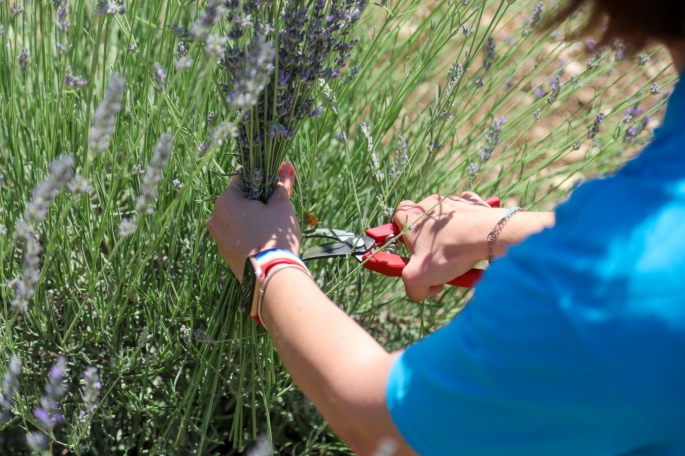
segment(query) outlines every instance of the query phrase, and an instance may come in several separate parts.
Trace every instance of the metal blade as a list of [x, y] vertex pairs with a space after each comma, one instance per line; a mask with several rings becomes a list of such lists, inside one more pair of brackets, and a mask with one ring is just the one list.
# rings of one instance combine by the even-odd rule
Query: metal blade
[[338, 229], [324, 228], [318, 228], [311, 231], [304, 232], [306, 238], [327, 238], [342, 241], [357, 237], [357, 235], [348, 231]]
[[352, 250], [349, 244], [342, 242], [331, 242], [313, 246], [304, 251], [300, 258], [304, 261], [326, 258], [340, 257], [344, 257], [350, 254]]

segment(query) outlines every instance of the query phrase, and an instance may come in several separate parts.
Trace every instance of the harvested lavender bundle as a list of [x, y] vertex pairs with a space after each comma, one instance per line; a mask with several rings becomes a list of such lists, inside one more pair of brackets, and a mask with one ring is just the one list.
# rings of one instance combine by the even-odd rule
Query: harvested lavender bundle
[[302, 0], [265, 0], [215, 0], [208, 3], [205, 15], [190, 28], [195, 38], [205, 41], [208, 52], [213, 55], [218, 38], [211, 35], [211, 29], [223, 13], [229, 23], [228, 32], [220, 62], [226, 77], [223, 87], [227, 105], [234, 111], [237, 130], [236, 143], [244, 194], [249, 198], [266, 202], [278, 182], [277, 169], [284, 158], [303, 120], [320, 114], [322, 109], [317, 103], [315, 93], [320, 81], [330, 81], [338, 78], [358, 40], [350, 39], [350, 33], [369, 0], [317, 0], [313, 2]]

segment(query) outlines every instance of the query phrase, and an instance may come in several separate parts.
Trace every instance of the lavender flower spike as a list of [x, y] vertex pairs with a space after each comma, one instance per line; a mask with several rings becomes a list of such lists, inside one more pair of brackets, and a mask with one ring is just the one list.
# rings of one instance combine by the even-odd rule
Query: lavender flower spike
[[66, 392], [67, 388], [63, 381], [67, 370], [67, 359], [61, 355], [52, 366], [48, 375], [48, 382], [45, 388], [45, 395], [40, 397], [40, 407], [36, 407], [33, 411], [34, 416], [40, 425], [46, 430], [53, 428], [57, 424], [63, 422], [63, 417], [60, 410], [59, 401]]
[[33, 431], [26, 435], [26, 441], [28, 446], [35, 452], [42, 454], [45, 450], [48, 444], [48, 440], [46, 435], [41, 432], [37, 431]]
[[82, 387], [83, 392], [84, 408], [80, 413], [78, 419], [79, 422], [86, 422], [93, 414], [97, 408], [99, 400], [99, 393], [102, 386], [99, 377], [97, 368], [93, 367], [87, 367], [83, 374], [84, 378], [84, 384]]
[[161, 92], [164, 88], [166, 82], [167, 76], [163, 68], [157, 61], [154, 65], [154, 71], [153, 75], [156, 85], [156, 90]]
[[28, 68], [28, 64], [30, 60], [30, 56], [29, 56], [27, 48], [23, 47], [21, 50], [20, 54], [17, 56], [17, 60], [20, 66], [21, 73], [22, 72], [26, 72]]
[[109, 147], [110, 137], [115, 131], [117, 114], [122, 110], [122, 99], [124, 95], [126, 84], [124, 80], [121, 76], [114, 74], [110, 80], [105, 93], [105, 97], [95, 112], [94, 120], [89, 132], [88, 139], [88, 145], [97, 153], [101, 153]]
[[10, 410], [14, 403], [14, 394], [18, 393], [19, 386], [18, 377], [21, 372], [21, 364], [20, 360], [17, 356], [13, 355], [10, 358], [8, 374], [5, 374], [2, 385], [2, 391], [0, 397], [0, 425], [11, 419]]
[[202, 40], [206, 40], [212, 27], [218, 22], [222, 15], [227, 11], [222, 0], [210, 0], [207, 5], [204, 16], [198, 21], [191, 25], [190, 33], [195, 37]]
[[227, 100], [229, 104], [236, 109], [248, 109], [253, 107], [258, 101], [258, 96], [263, 90], [274, 67], [273, 63], [275, 55], [275, 51], [272, 43], [266, 41], [263, 37], [258, 35], [254, 38], [249, 50], [245, 67], [240, 72], [235, 79], [233, 89], [228, 93]]
[[123, 218], [118, 227], [118, 232], [119, 236], [124, 237], [132, 236], [135, 232], [137, 227], [134, 220], [130, 218]]
[[25, 213], [25, 217], [29, 221], [37, 224], [42, 222], [47, 214], [48, 208], [51, 203], [57, 196], [59, 191], [72, 177], [73, 158], [68, 155], [61, 155], [50, 166], [50, 173], [46, 180], [36, 185], [32, 191], [32, 200], [27, 205]]
[[142, 188], [144, 193], [137, 199], [136, 206], [138, 211], [144, 211], [151, 215], [154, 211], [152, 205], [157, 198], [158, 194], [158, 185], [162, 178], [162, 172], [166, 165], [172, 150], [172, 146], [173, 138], [171, 134], [165, 133], [153, 149], [153, 156], [144, 176]]
[[11, 303], [12, 307], [25, 312], [28, 308], [28, 302], [33, 298], [36, 286], [40, 277], [40, 257], [42, 249], [36, 235], [35, 228], [31, 223], [40, 224], [44, 219], [51, 203], [57, 196], [59, 191], [72, 176], [73, 159], [69, 156], [60, 156], [50, 166], [50, 174], [46, 180], [36, 185], [32, 191], [32, 199], [27, 205], [22, 219], [18, 220], [15, 225], [15, 239], [25, 240], [24, 253], [24, 263], [22, 275], [16, 277], [7, 283], [13, 289], [15, 296]]

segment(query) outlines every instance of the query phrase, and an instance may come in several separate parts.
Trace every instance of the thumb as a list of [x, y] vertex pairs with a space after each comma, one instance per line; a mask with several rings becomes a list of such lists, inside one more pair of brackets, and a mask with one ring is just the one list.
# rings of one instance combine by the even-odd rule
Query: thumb
[[272, 196], [272, 198], [276, 197], [276, 199], [288, 199], [291, 197], [295, 181], [295, 170], [293, 165], [289, 162], [285, 162], [280, 165], [277, 175], [278, 174], [280, 181], [277, 185]]
[[438, 294], [444, 290], [444, 284], [436, 285], [431, 285], [426, 280], [428, 273], [428, 265], [417, 255], [411, 257], [410, 261], [402, 271], [402, 277], [408, 298], [413, 301], [419, 302]]

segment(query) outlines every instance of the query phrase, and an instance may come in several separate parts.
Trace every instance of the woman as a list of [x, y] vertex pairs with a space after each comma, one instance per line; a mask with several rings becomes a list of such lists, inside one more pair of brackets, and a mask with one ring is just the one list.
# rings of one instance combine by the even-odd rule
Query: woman
[[[403, 239], [413, 256], [402, 274], [408, 297], [417, 302], [440, 292], [444, 283], [491, 256], [500, 257], [488, 271], [471, 302], [455, 321], [402, 352], [388, 353], [322, 293], [293, 256], [299, 253], [300, 229], [289, 199], [295, 177], [293, 166], [285, 163], [280, 170], [281, 183], [267, 205], [245, 199], [237, 188], [237, 177], [218, 201], [208, 225], [223, 257], [240, 280], [246, 258], [266, 249], [276, 248], [277, 263], [256, 286], [263, 290], [261, 305], [256, 297], [252, 315], [259, 314], [290, 374], [342, 439], [358, 454], [371, 454], [384, 441], [393, 441], [398, 454], [446, 455], [685, 455], [685, 188], [685, 87], [680, 82], [671, 97], [664, 122], [653, 143], [612, 177], [583, 184], [555, 213], [513, 213], [489, 208], [476, 194], [466, 193], [459, 198], [431, 196], [417, 204], [405, 200], [394, 215], [399, 226], [414, 225]], [[665, 42], [679, 71], [685, 67], [685, 1], [593, 0], [593, 26], [608, 18], [603, 44], [619, 38], [636, 51], [650, 41]], [[574, 0], [555, 19], [559, 24], [583, 3]], [[499, 237], [487, 239], [497, 225]]]

